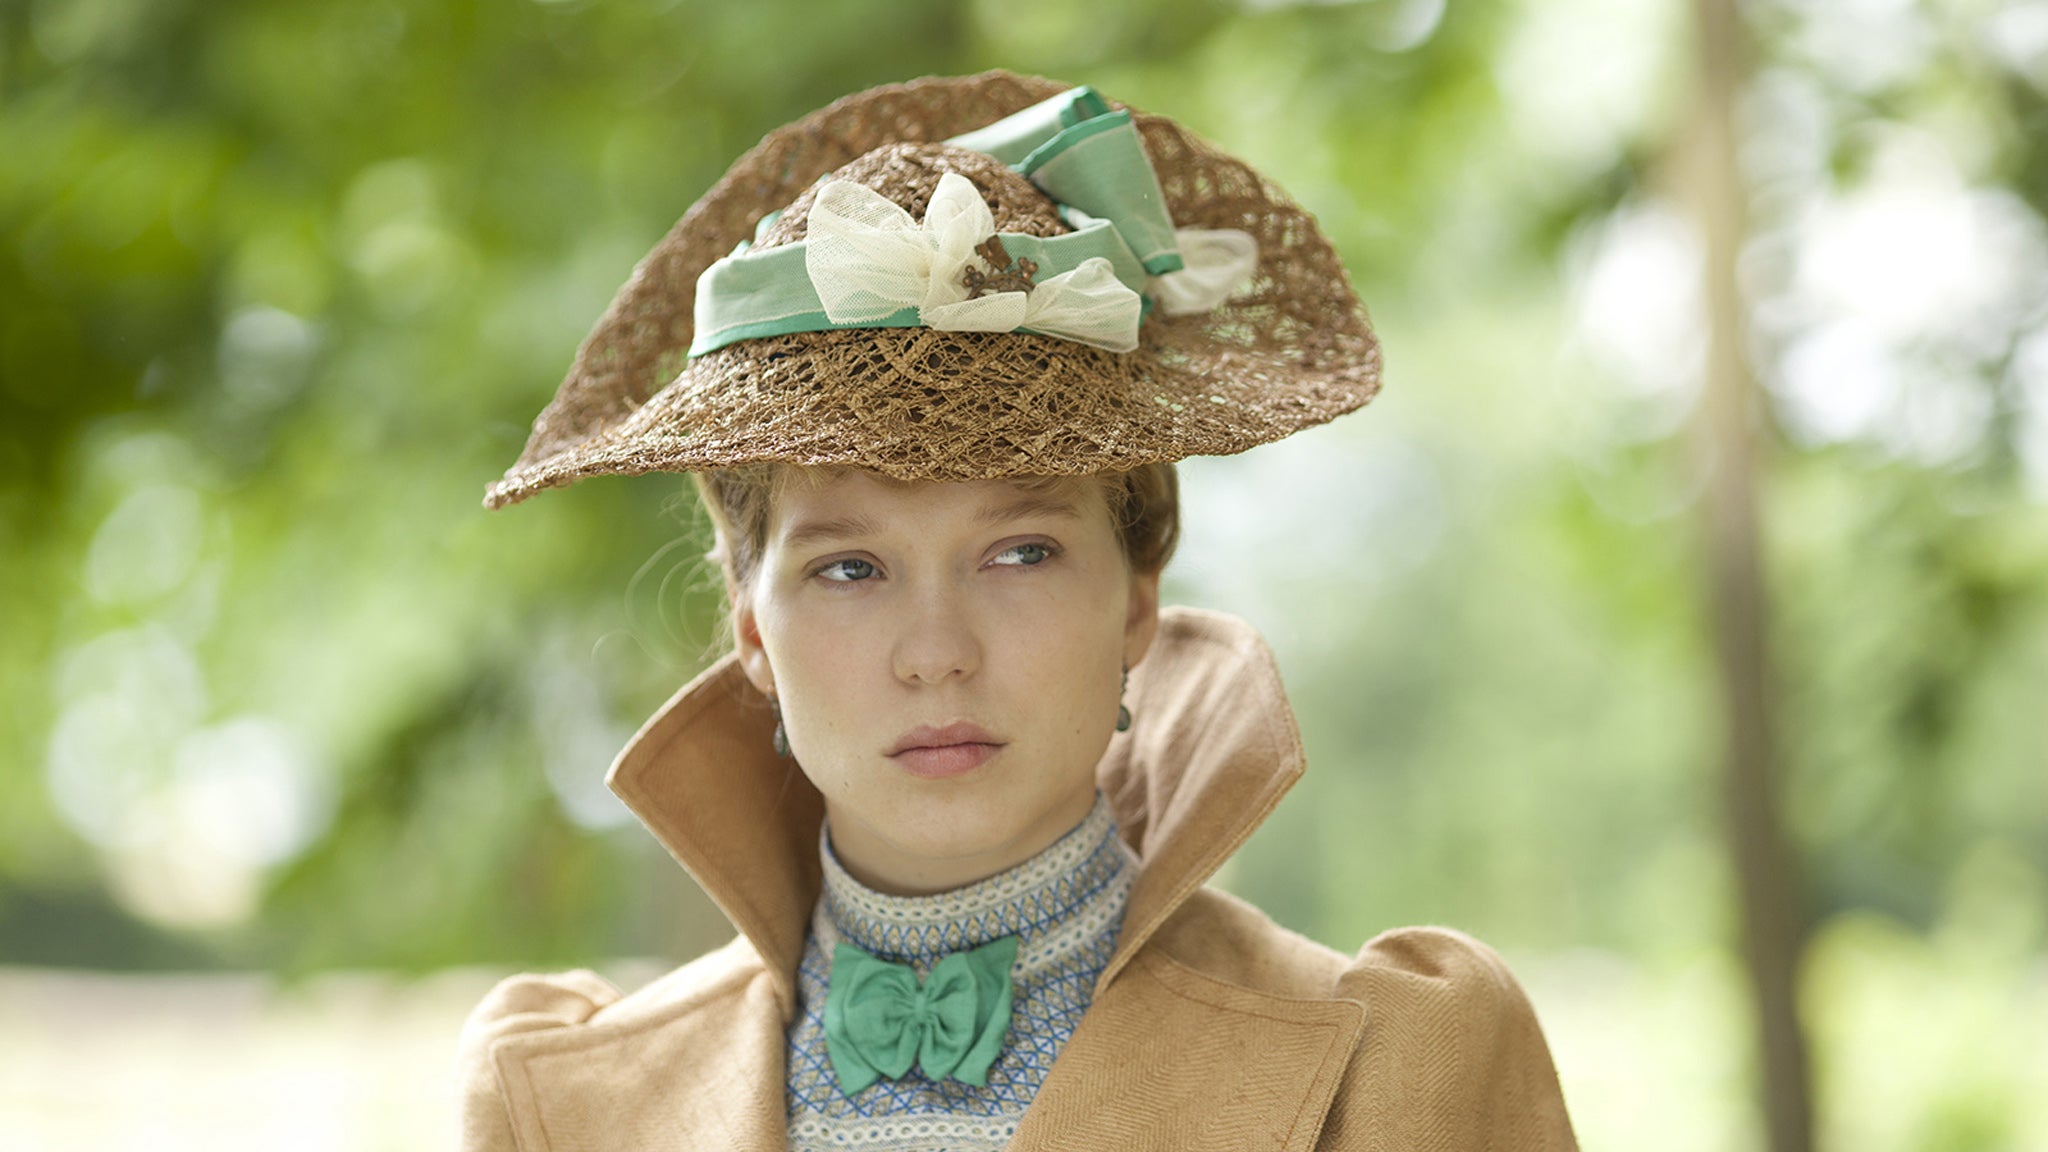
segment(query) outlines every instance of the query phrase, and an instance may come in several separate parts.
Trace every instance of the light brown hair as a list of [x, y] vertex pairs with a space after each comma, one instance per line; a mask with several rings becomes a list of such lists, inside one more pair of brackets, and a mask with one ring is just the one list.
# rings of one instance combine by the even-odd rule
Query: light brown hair
[[[823, 484], [838, 468], [809, 468], [770, 462], [691, 473], [701, 506], [711, 520], [717, 541], [709, 557], [721, 564], [730, 587], [743, 596], [757, 570], [766, 547], [772, 504], [791, 484]], [[1177, 472], [1167, 461], [1089, 477], [1034, 476], [1013, 478], [1010, 482], [1033, 492], [1055, 491], [1092, 479], [1099, 480], [1123, 553], [1133, 572], [1148, 575], [1163, 571], [1178, 543], [1179, 519]]]

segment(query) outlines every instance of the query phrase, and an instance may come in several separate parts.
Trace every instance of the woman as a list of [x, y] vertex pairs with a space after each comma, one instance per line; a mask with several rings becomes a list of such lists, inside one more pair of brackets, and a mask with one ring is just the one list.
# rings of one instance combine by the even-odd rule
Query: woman
[[1158, 606], [1158, 581], [1178, 534], [1173, 459], [1245, 449], [1361, 406], [1378, 387], [1378, 347], [1348, 281], [1312, 219], [1256, 173], [1163, 120], [1116, 109], [1090, 91], [995, 72], [860, 92], [769, 136], [687, 214], [634, 274], [488, 505], [601, 472], [690, 471], [714, 523], [735, 648], [650, 718], [614, 763], [607, 781], [728, 915], [738, 937], [629, 996], [586, 970], [504, 980], [471, 1015], [461, 1042], [466, 1149], [994, 1148], [1561, 1149], [1576, 1147], [1549, 1054], [1528, 999], [1498, 956], [1473, 938], [1441, 927], [1390, 930], [1347, 955], [1280, 928], [1252, 906], [1204, 884], [1300, 776], [1302, 750], [1271, 654], [1247, 624], [1222, 614]]

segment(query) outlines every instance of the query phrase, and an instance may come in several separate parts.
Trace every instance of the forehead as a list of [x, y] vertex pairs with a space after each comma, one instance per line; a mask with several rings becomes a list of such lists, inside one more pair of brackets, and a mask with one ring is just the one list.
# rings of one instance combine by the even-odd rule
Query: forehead
[[1107, 522], [1107, 507], [1100, 480], [1093, 477], [949, 482], [897, 480], [862, 471], [848, 470], [829, 475], [797, 478], [780, 486], [772, 505], [768, 534], [787, 548], [837, 537], [949, 524], [990, 525], [1031, 516]]

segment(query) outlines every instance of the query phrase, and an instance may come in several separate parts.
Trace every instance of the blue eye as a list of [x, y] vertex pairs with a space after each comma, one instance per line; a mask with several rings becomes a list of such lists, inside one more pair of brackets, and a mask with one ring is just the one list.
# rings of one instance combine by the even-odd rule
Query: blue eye
[[1009, 566], [1036, 566], [1053, 555], [1053, 549], [1044, 543], [1027, 542], [1010, 547], [1000, 554], [999, 558], [1021, 553], [1022, 564]]
[[[835, 582], [847, 583], [858, 582], [865, 579], [873, 574], [873, 565], [866, 561], [856, 558], [847, 558], [834, 561], [821, 568], [817, 574]], [[831, 576], [835, 572], [845, 573], [845, 578]]]

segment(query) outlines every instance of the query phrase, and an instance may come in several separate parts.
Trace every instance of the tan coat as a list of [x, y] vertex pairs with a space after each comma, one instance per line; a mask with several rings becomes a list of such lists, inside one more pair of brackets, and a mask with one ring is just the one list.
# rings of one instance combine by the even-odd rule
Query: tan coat
[[[1298, 732], [1269, 648], [1247, 623], [1219, 613], [1168, 607], [1149, 657], [1130, 676], [1131, 732], [1114, 740], [1097, 773], [1141, 865], [1115, 952], [1096, 983], [1093, 1001], [1022, 1119], [1011, 1149], [1559, 1151], [1576, 1147], [1550, 1054], [1525, 992], [1495, 952], [1466, 934], [1435, 926], [1385, 931], [1350, 957], [1280, 927], [1251, 905], [1204, 883], [1272, 810], [1305, 768]], [[796, 1008], [795, 976], [820, 878], [817, 842], [823, 802], [804, 776], [772, 753], [770, 710], [728, 656], [682, 690], [638, 732], [613, 765], [607, 781], [736, 925], [738, 938], [627, 996], [589, 970], [508, 977], [471, 1013], [460, 1042], [463, 1148], [469, 1152], [782, 1152], [785, 1148], [785, 1029]]]

